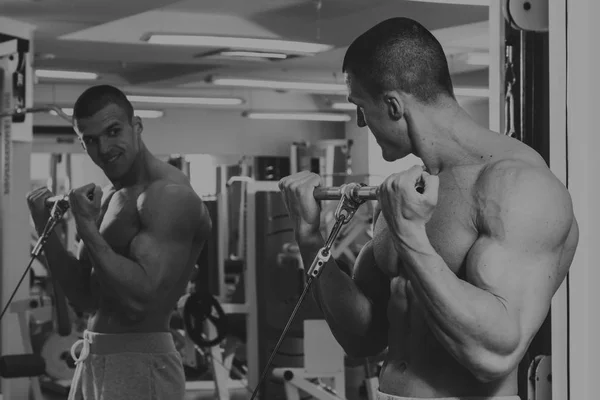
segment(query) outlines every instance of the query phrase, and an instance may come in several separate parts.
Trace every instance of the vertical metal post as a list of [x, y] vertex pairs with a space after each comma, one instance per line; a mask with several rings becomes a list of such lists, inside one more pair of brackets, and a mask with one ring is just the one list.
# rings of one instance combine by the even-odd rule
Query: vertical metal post
[[217, 262], [218, 290], [217, 296], [222, 298], [227, 294], [225, 280], [225, 262], [229, 256], [229, 205], [227, 189], [228, 172], [226, 166], [221, 166], [217, 169], [218, 177], [217, 208], [218, 220], [218, 258]]
[[[548, 61], [549, 69], [549, 136], [548, 151], [551, 171], [568, 187], [567, 172], [567, 53], [567, 25], [566, 0], [551, 0], [549, 8], [549, 33], [548, 42], [554, 44], [549, 49], [549, 57]], [[569, 277], [568, 275], [553, 298], [551, 306], [551, 316], [552, 392], [552, 399], [569, 399], [569, 317], [568, 311], [569, 303], [568, 295]]]

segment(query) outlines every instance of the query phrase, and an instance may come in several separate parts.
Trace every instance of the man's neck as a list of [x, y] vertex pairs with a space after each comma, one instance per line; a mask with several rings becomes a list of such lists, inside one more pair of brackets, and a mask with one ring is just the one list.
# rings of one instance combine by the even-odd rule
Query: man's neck
[[427, 170], [431, 174], [437, 175], [444, 170], [461, 165], [467, 165], [478, 161], [481, 150], [481, 143], [489, 131], [476, 124], [463, 108], [456, 104], [441, 108], [422, 108], [407, 117], [408, 124], [415, 155], [423, 161]]
[[112, 181], [113, 187], [117, 190], [128, 187], [132, 187], [140, 184], [146, 181], [148, 176], [149, 163], [151, 160], [152, 156], [148, 150], [143, 146], [138, 153], [135, 160], [127, 173], [119, 179]]

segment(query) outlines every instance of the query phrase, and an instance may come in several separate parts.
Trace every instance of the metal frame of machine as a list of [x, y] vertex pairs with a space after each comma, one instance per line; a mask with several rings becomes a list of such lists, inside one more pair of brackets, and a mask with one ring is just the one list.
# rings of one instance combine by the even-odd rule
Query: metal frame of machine
[[[252, 389], [258, 384], [259, 372], [259, 356], [258, 315], [256, 285], [256, 235], [252, 234], [256, 229], [256, 219], [255, 212], [250, 212], [256, 208], [256, 193], [262, 191], [279, 191], [276, 181], [256, 181], [248, 177], [239, 177], [245, 187], [244, 193], [247, 212], [244, 213], [245, 217], [242, 222], [245, 226], [246, 246], [239, 246], [238, 248], [245, 247], [244, 258], [245, 262], [244, 277], [244, 288], [245, 300], [243, 304], [229, 304], [221, 302], [222, 307], [226, 314], [245, 314], [247, 330], [246, 342], [248, 369], [246, 381], [239, 384], [229, 378], [229, 372], [223, 365], [227, 366], [230, 362], [225, 361], [229, 355], [219, 346], [210, 350], [213, 358], [213, 370], [216, 376], [214, 383], [198, 382], [186, 382], [186, 390], [209, 390], [214, 389], [219, 400], [228, 400], [230, 396], [229, 390], [245, 386]], [[225, 260], [228, 256], [227, 252], [229, 231], [227, 186], [233, 182], [226, 179], [221, 179], [221, 189], [217, 195], [218, 207], [218, 271], [219, 291], [222, 298], [226, 290], [224, 279], [225, 275]]]

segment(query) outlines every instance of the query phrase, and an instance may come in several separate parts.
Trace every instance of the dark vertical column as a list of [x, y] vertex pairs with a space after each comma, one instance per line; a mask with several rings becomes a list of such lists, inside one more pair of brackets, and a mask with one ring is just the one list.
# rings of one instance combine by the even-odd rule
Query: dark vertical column
[[520, 32], [516, 30], [506, 21], [505, 26], [505, 79], [504, 86], [506, 94], [510, 91], [512, 95], [512, 104], [505, 101], [505, 133], [519, 140], [523, 141], [523, 127], [521, 121], [522, 106], [521, 87], [522, 78], [521, 76], [520, 61], [522, 56], [521, 47]]
[[528, 32], [521, 32], [521, 51], [524, 55], [521, 60], [521, 73], [524, 81], [521, 87], [522, 99], [521, 110], [523, 117], [523, 141], [540, 153], [545, 160], [549, 163], [549, 52], [548, 33]]

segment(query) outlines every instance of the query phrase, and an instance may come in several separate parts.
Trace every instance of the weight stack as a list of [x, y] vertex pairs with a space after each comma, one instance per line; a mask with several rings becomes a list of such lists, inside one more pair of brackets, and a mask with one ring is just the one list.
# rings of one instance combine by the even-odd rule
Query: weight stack
[[218, 269], [218, 226], [217, 201], [213, 200], [204, 200], [204, 203], [208, 210], [212, 223], [212, 231], [203, 248], [200, 254], [197, 262], [198, 270], [198, 274], [195, 282], [197, 290], [205, 291], [214, 295], [218, 295], [219, 290]]
[[[256, 224], [257, 290], [259, 349], [259, 368], [263, 371], [275, 345], [285, 326], [302, 292], [305, 282], [305, 274], [297, 257], [288, 251], [290, 244], [295, 244], [293, 228], [283, 201], [279, 192], [257, 192], [256, 197], [256, 220], [261, 222]], [[274, 360], [272, 367], [303, 367], [303, 321], [307, 319], [322, 319], [323, 317], [310, 292], [306, 297], [286, 337]], [[260, 389], [261, 399], [276, 400], [286, 400], [283, 383], [269, 377]]]

